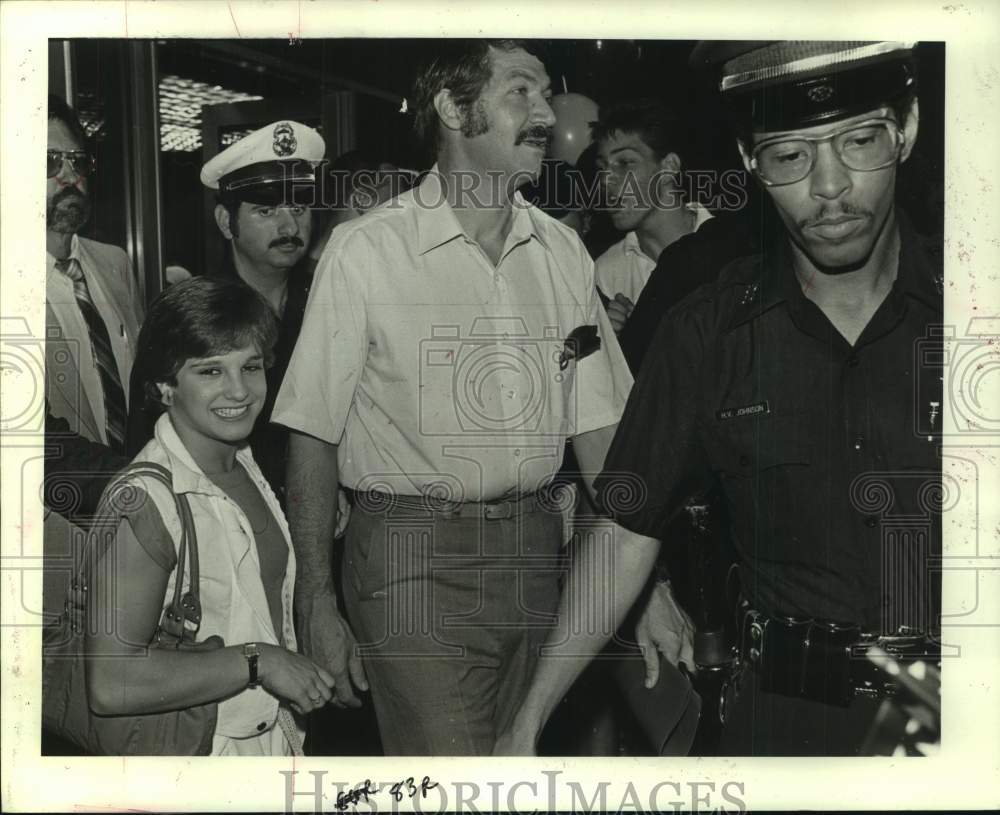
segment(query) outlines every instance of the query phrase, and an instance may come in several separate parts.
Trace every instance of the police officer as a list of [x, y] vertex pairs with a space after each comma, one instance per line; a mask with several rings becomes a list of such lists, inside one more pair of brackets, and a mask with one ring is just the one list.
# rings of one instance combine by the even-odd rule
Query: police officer
[[[657, 550], [654, 537], [692, 492], [717, 483], [725, 494], [742, 575], [741, 672], [727, 694], [722, 754], [847, 755], [860, 753], [886, 683], [856, 655], [872, 640], [917, 654], [931, 653], [939, 606], [939, 582], [931, 578], [927, 563], [940, 552], [940, 517], [928, 496], [940, 486], [939, 436], [940, 368], [918, 366], [915, 351], [942, 319], [941, 277], [930, 265], [894, 197], [897, 169], [910, 155], [917, 135], [918, 110], [911, 44], [891, 42], [703, 43], [694, 58], [721, 68], [721, 89], [735, 116], [742, 162], [767, 193], [774, 236], [759, 254], [736, 261], [667, 316], [660, 327], [596, 485], [608, 510], [622, 526], [643, 536], [639, 548]], [[497, 741], [497, 752], [523, 753], [572, 679], [580, 661], [556, 658], [543, 661], [513, 727]], [[647, 577], [649, 557], [631, 544], [616, 548], [615, 609]], [[646, 500], [621, 501], [622, 473], [643, 486]], [[665, 642], [681, 619], [669, 608], [656, 627]], [[569, 636], [573, 652], [597, 650], [599, 636]], [[586, 572], [575, 567], [570, 584]], [[562, 623], [577, 632], [577, 620]]]
[[311, 267], [304, 261], [310, 242], [312, 222], [311, 206], [317, 203], [316, 164], [324, 158], [325, 142], [314, 129], [294, 121], [278, 121], [254, 131], [209, 160], [201, 171], [201, 181], [207, 188], [219, 191], [214, 220], [231, 247], [222, 274], [238, 277], [262, 294], [280, 318], [280, 334], [274, 349], [274, 362], [267, 372], [268, 393], [266, 403], [250, 441], [256, 460], [275, 492], [283, 502], [287, 430], [269, 424], [272, 408], [299, 333], [311, 280]]

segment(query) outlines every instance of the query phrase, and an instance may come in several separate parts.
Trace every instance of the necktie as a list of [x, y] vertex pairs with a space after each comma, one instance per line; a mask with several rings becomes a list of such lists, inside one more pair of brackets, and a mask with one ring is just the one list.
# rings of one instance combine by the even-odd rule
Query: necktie
[[87, 325], [94, 357], [98, 368], [103, 391], [106, 417], [106, 426], [109, 446], [117, 452], [125, 452], [126, 404], [124, 394], [107, 327], [92, 299], [80, 264], [74, 257], [56, 261], [56, 268], [72, 280], [77, 304]]

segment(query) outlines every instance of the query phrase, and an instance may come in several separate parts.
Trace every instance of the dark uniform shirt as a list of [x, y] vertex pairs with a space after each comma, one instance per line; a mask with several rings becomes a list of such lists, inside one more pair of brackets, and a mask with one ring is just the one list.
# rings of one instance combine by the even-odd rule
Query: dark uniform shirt
[[752, 254], [757, 250], [754, 241], [754, 220], [743, 213], [722, 213], [703, 223], [696, 231], [678, 239], [664, 248], [651, 275], [618, 337], [622, 350], [633, 373], [638, 371], [660, 323], [666, 313], [703, 284], [712, 281], [726, 265], [738, 258]]
[[663, 321], [634, 388], [598, 484], [603, 505], [624, 527], [654, 538], [689, 495], [718, 482], [724, 492], [741, 569], [744, 596], [761, 612], [860, 623], [867, 631], [894, 630], [902, 624], [924, 630], [939, 607], [939, 579], [928, 575], [927, 558], [940, 554], [940, 517], [934, 502], [940, 482], [940, 419], [929, 419], [941, 399], [940, 359], [927, 352], [931, 329], [942, 322], [941, 279], [928, 264], [915, 235], [897, 210], [901, 241], [898, 277], [853, 348], [802, 291], [794, 274], [785, 239], [770, 245], [762, 254], [732, 262], [715, 281], [692, 294]]

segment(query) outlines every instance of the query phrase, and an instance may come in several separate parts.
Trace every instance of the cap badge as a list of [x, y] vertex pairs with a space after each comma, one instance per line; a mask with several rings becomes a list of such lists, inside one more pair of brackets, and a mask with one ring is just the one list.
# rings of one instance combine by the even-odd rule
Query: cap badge
[[279, 158], [283, 158], [293, 154], [298, 147], [293, 127], [289, 122], [283, 122], [276, 125], [273, 132], [273, 151]]
[[828, 84], [823, 84], [809, 88], [806, 93], [807, 98], [814, 103], [822, 103], [827, 101], [834, 95], [834, 90], [832, 86]]

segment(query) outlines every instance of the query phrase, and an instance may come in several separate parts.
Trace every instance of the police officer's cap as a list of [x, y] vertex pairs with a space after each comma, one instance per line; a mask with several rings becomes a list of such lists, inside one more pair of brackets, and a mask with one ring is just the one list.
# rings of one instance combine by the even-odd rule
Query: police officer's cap
[[202, 183], [209, 188], [218, 190], [221, 198], [230, 200], [264, 204], [297, 203], [311, 203], [316, 179], [315, 166], [324, 156], [325, 142], [316, 130], [298, 122], [285, 120], [273, 123], [251, 133], [214, 157], [205, 164], [200, 175]]
[[857, 115], [900, 100], [915, 90], [916, 75], [911, 42], [829, 41], [707, 41], [696, 45], [690, 60], [693, 67], [713, 69], [719, 74], [719, 90], [739, 120], [759, 130], [787, 130], [817, 125]]

